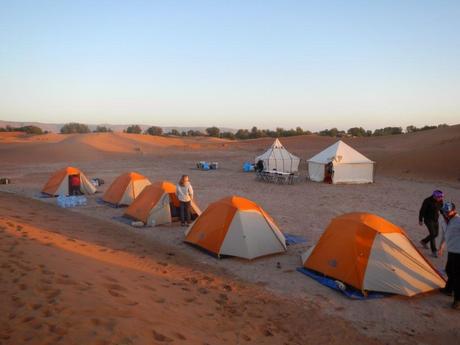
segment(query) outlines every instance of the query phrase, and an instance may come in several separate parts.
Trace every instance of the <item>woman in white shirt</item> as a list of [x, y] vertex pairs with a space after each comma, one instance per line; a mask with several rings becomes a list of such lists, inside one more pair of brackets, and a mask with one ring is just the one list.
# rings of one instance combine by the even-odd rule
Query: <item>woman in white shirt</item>
[[191, 220], [191, 202], [193, 199], [193, 189], [190, 183], [189, 175], [183, 175], [180, 180], [176, 187], [176, 195], [180, 203], [180, 215], [181, 225], [184, 226], [190, 224]]

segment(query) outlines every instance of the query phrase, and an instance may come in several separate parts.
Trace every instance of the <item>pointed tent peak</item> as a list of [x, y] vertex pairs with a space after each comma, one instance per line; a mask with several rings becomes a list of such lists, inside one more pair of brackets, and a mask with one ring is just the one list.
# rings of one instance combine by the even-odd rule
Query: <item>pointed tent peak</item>
[[273, 143], [272, 146], [272, 148], [284, 148], [284, 147], [280, 141], [279, 138], [276, 138]]
[[139, 173], [135, 172], [129, 172], [125, 174], [132, 180], [136, 180], [147, 179], [145, 176]]
[[310, 162], [322, 163], [325, 164], [330, 162], [343, 163], [374, 163], [372, 161], [356, 150], [341, 140], [338, 141], [325, 149], [319, 153], [308, 160]]
[[361, 212], [353, 212], [349, 213], [343, 214], [334, 218], [332, 222], [339, 221], [344, 221], [358, 224], [362, 224], [375, 231], [379, 233], [400, 233], [405, 235], [405, 231], [401, 228], [382, 217], [371, 213]]
[[235, 195], [231, 195], [231, 196], [226, 197], [219, 200], [214, 203], [217, 204], [221, 204], [219, 203], [225, 204], [233, 208], [240, 210], [260, 210], [260, 206], [256, 203], [246, 198], [239, 196]]
[[69, 166], [63, 169], [66, 173], [70, 175], [75, 174], [79, 174], [81, 173], [79, 169], [71, 166]]
[[120, 175], [117, 178], [118, 181], [128, 181], [143, 180], [148, 178], [139, 173], [131, 171], [132, 172], [127, 172]]
[[168, 181], [164, 180], [166, 181], [157, 181], [153, 183], [152, 182], [151, 188], [159, 188], [163, 189], [166, 193], [170, 194], [171, 193], [175, 193], [176, 191], [176, 187], [172, 182]]

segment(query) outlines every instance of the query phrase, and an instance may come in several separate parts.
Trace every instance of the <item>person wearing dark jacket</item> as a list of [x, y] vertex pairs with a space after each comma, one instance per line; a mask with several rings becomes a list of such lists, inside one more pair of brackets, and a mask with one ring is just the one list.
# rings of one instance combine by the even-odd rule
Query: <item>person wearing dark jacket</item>
[[443, 192], [439, 190], [435, 190], [430, 197], [426, 198], [423, 202], [419, 212], [419, 224], [422, 226], [424, 223], [429, 232], [429, 235], [421, 240], [420, 242], [424, 248], [428, 248], [426, 243], [430, 242], [431, 251], [434, 257], [437, 257], [437, 253], [436, 244], [435, 240], [438, 235], [439, 227], [438, 220], [440, 211], [443, 205]]
[[263, 160], [258, 160], [257, 164], [256, 162], [256, 166], [255, 168], [256, 172], [260, 172], [259, 173], [264, 171], [264, 164]]

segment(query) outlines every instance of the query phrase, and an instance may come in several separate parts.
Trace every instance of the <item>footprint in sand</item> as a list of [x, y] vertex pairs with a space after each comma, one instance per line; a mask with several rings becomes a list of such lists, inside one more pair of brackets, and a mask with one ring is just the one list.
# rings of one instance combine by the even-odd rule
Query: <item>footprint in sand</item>
[[42, 304], [38, 303], [32, 303], [34, 304], [30, 304], [30, 308], [34, 310], [37, 310], [41, 308], [42, 306]]
[[61, 278], [57, 278], [56, 281], [57, 284], [66, 285], [74, 285], [79, 284], [75, 281], [70, 279]]
[[124, 297], [124, 295], [120, 294], [118, 291], [111, 289], [106, 290], [108, 291], [108, 293], [114, 297]]
[[175, 332], [174, 334], [177, 339], [182, 340], [186, 340], [187, 338], [183, 335], [181, 333]]
[[222, 287], [223, 289], [229, 292], [232, 291], [232, 287], [230, 285], [226, 284], [225, 283]]
[[219, 297], [216, 301], [215, 299], [216, 303], [221, 304], [219, 305], [226, 304], [228, 302], [228, 298], [226, 294], [219, 294]]
[[98, 326], [102, 324], [101, 320], [96, 318], [93, 318], [90, 320], [91, 322], [94, 326]]
[[14, 304], [17, 308], [21, 308], [26, 305], [25, 304], [18, 296], [13, 295], [11, 298], [14, 303]]
[[243, 334], [242, 333], [241, 337], [243, 340], [248, 341], [248, 342], [252, 340], [251, 337], [247, 336], [249, 335]]
[[22, 321], [23, 323], [27, 323], [35, 319], [36, 318], [32, 316], [29, 316], [25, 317]]
[[53, 316], [53, 311], [52, 313], [51, 309], [47, 308], [43, 310], [42, 313], [43, 317], [47, 318]]
[[156, 341], [163, 342], [171, 342], [174, 340], [162, 334], [157, 332], [154, 330], [152, 330], [153, 337]]
[[52, 280], [47, 278], [42, 278], [41, 277], [40, 282], [47, 285], [51, 285], [52, 284]]
[[118, 280], [112, 277], [108, 276], [104, 276], [102, 277], [109, 281], [113, 282], [118, 283]]
[[209, 290], [205, 288], [201, 287], [199, 289], [198, 287], [198, 292], [201, 294], [208, 294], [209, 292]]
[[109, 289], [119, 291], [127, 291], [127, 289], [122, 286], [118, 284], [113, 283], [115, 284], [106, 284], [105, 286]]
[[152, 291], [156, 291], [156, 288], [153, 287], [148, 285], [142, 285], [142, 287], [148, 290]]
[[58, 325], [51, 324], [47, 326], [50, 333], [56, 334], [59, 336], [63, 336], [67, 334], [67, 330], [65, 328]]
[[49, 304], [53, 304], [57, 302], [56, 299], [61, 293], [61, 291], [60, 289], [56, 289], [54, 290], [53, 290], [46, 295], [47, 300]]

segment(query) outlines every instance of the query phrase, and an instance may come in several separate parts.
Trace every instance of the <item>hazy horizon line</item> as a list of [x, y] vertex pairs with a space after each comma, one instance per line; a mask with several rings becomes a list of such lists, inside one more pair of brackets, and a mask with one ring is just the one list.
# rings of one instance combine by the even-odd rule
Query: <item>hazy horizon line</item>
[[362, 125], [343, 126], [339, 126], [315, 128], [310, 128], [299, 125], [295, 126], [281, 126], [270, 127], [253, 125], [245, 127], [231, 126], [226, 126], [214, 124], [206, 125], [189, 125], [185, 124], [179, 125], [165, 125], [130, 122], [126, 123], [119, 123], [101, 122], [95, 123], [75, 121], [59, 122], [48, 122], [20, 120], [6, 120], [0, 119], [0, 122], [13, 123], [21, 123], [22, 125], [31, 124], [53, 125], [57, 126], [69, 123], [79, 123], [91, 126], [108, 126], [106, 127], [114, 126], [121, 127], [125, 126], [138, 125], [144, 127], [148, 127], [155, 126], [163, 128], [203, 128], [216, 127], [220, 129], [225, 129], [234, 130], [245, 129], [249, 130], [255, 127], [260, 130], [276, 130], [278, 127], [286, 130], [295, 129], [298, 127], [302, 128], [303, 130], [315, 132], [318, 131], [335, 128], [339, 130], [347, 130], [351, 128], [363, 128], [367, 130], [374, 130], [389, 127], [400, 127], [405, 130], [409, 126], [414, 126], [418, 128], [426, 126], [437, 126], [445, 124], [452, 126], [459, 125], [460, 123], [451, 123], [447, 122], [439, 123], [427, 123], [420, 125], [410, 124], [406, 125], [396, 124], [380, 127], [366, 127]]

